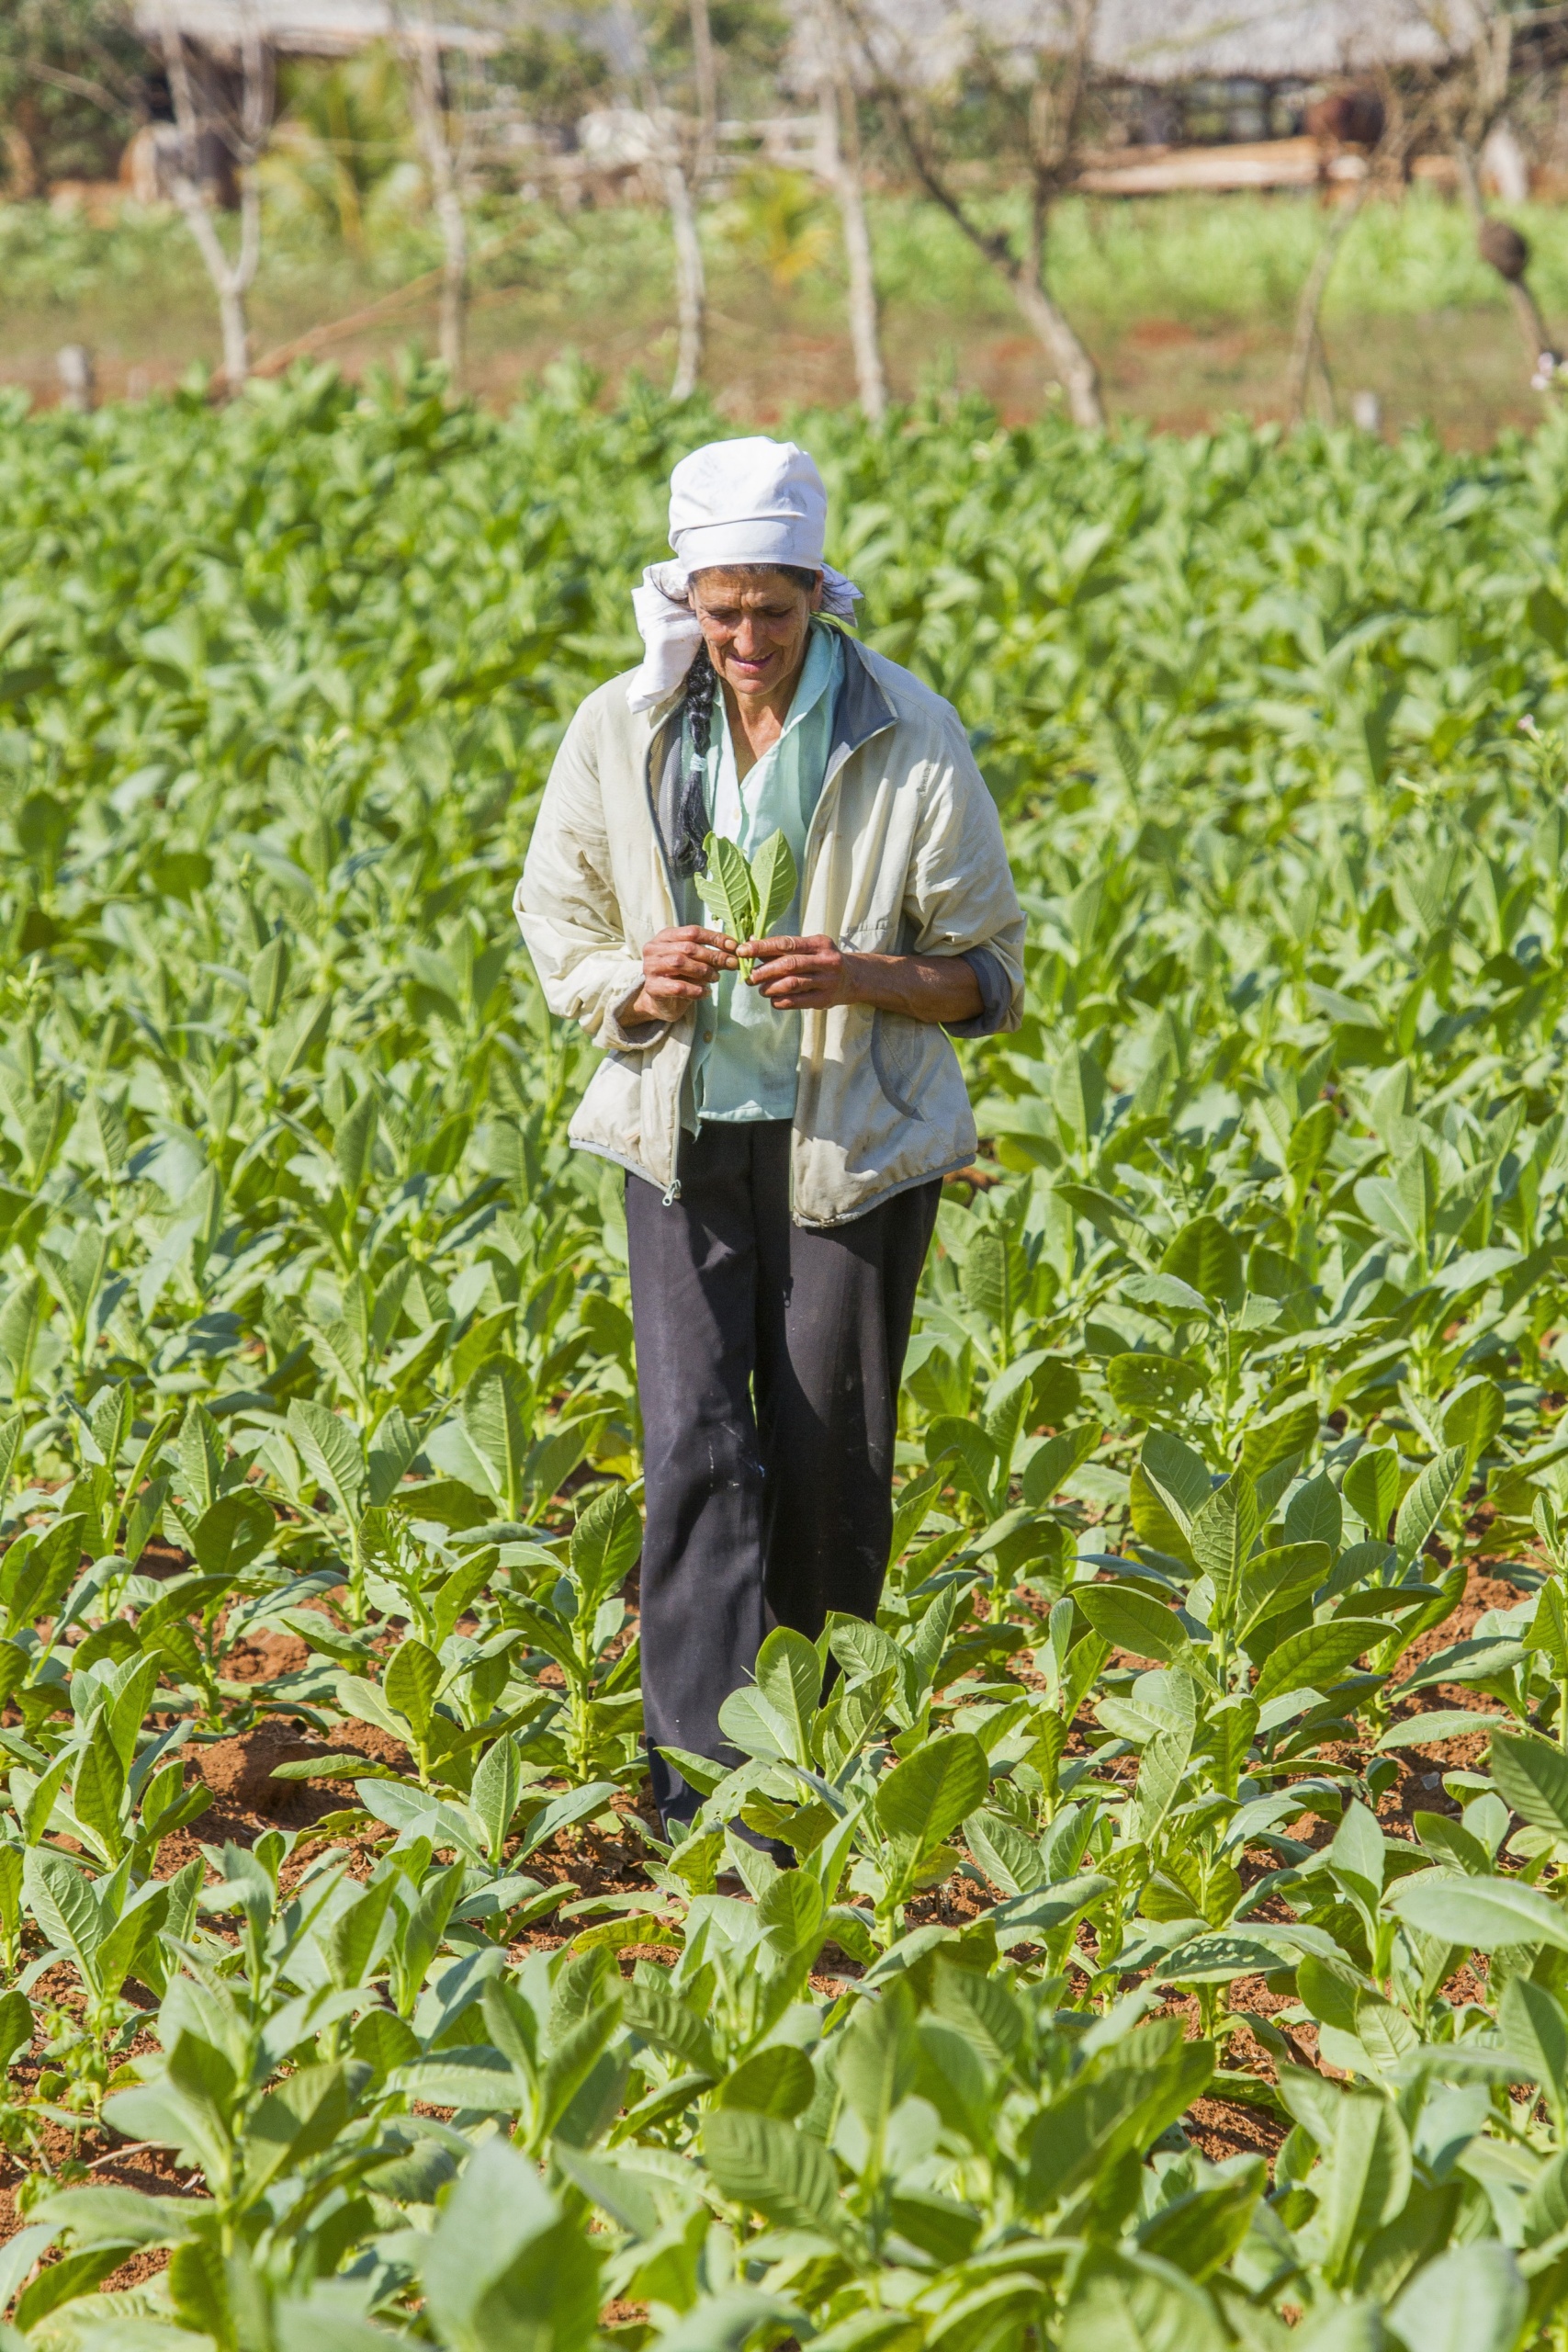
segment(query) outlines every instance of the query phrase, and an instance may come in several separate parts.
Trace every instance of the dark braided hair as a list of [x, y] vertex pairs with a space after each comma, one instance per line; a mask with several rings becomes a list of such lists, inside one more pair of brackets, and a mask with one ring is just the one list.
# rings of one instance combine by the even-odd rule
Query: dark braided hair
[[671, 863], [677, 875], [684, 877], [707, 871], [704, 844], [708, 829], [705, 786], [705, 763], [711, 741], [713, 714], [718, 682], [705, 642], [699, 646], [687, 677], [682, 728], [691, 756], [678, 802]]

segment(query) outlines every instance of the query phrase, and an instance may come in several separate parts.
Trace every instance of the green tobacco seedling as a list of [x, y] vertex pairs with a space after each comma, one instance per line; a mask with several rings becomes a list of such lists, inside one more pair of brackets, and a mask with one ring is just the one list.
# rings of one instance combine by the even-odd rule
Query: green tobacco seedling
[[[721, 920], [728, 933], [739, 942], [766, 937], [795, 899], [798, 876], [792, 851], [782, 831], [775, 830], [761, 846], [750, 864], [738, 843], [709, 831], [704, 844], [706, 870], [696, 876], [698, 891], [707, 910]], [[741, 978], [750, 979], [753, 959], [740, 959]]]

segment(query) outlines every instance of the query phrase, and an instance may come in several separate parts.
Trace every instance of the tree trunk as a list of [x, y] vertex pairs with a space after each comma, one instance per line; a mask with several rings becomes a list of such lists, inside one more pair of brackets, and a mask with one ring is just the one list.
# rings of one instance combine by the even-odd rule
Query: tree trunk
[[701, 383], [705, 328], [705, 274], [691, 186], [674, 146], [672, 133], [667, 130], [661, 169], [675, 246], [678, 339], [676, 364], [671, 395], [675, 401], [689, 398]]
[[677, 124], [660, 101], [635, 0], [616, 0], [615, 14], [625, 70], [637, 87], [656, 143], [650, 160], [657, 162], [670, 214], [675, 251], [678, 339], [676, 366], [670, 396], [677, 401], [694, 394], [702, 378], [705, 328], [705, 276], [692, 185], [682, 153]]
[[817, 25], [823, 52], [818, 91], [824, 172], [837, 196], [847, 266], [849, 315], [860, 402], [867, 420], [877, 423], [886, 414], [887, 392], [879, 339], [879, 306], [871, 242], [863, 198], [857, 101], [838, 14], [838, 0], [822, 0]]
[[415, 130], [430, 179], [434, 209], [442, 233], [445, 255], [438, 333], [439, 356], [454, 390], [460, 386], [463, 369], [468, 281], [467, 222], [458, 178], [443, 116], [439, 54], [433, 28], [426, 22], [412, 39], [401, 25], [401, 11], [394, 9], [394, 18], [402, 32], [401, 47]]
[[712, 175], [716, 159], [718, 103], [718, 76], [708, 0], [688, 0], [693, 45], [694, 69], [698, 123], [696, 146], [694, 160], [693, 177], [699, 195]]
[[223, 370], [226, 385], [231, 391], [239, 390], [248, 379], [250, 356], [248, 317], [243, 290], [230, 283], [220, 288], [220, 309], [224, 356]]
[[1532, 389], [1544, 390], [1551, 388], [1559, 368], [1560, 356], [1552, 346], [1546, 324], [1528, 284], [1523, 279], [1509, 282], [1508, 292], [1522, 343], [1532, 364]]
[[1089, 429], [1103, 429], [1106, 422], [1097, 366], [1064, 313], [1044, 288], [1025, 272], [1008, 273], [1014, 298], [1025, 321], [1040, 343], [1066, 395], [1069, 414], [1076, 424]]
[[1030, 220], [1021, 258], [1008, 233], [987, 228], [972, 211], [919, 121], [916, 81], [881, 64], [876, 45], [868, 36], [860, 0], [829, 0], [846, 19], [873, 77], [874, 95], [894, 122], [920, 186], [1008, 285], [1025, 322], [1040, 344], [1065, 392], [1072, 421], [1084, 429], [1103, 430], [1106, 421], [1097, 365], [1047, 288], [1043, 257], [1050, 201], [1071, 181], [1097, 0], [1075, 0], [1070, 12], [1075, 45], [1049, 88], [1039, 78], [1044, 52], [1036, 58], [1037, 77], [1029, 99]]
[[439, 322], [439, 356], [454, 387], [459, 382], [463, 367], [468, 278], [468, 257], [466, 219], [460, 198], [454, 188], [443, 194], [437, 208], [444, 238], [445, 258]]
[[182, 171], [172, 179], [175, 199], [197, 246], [218, 300], [223, 350], [222, 373], [229, 392], [238, 391], [247, 379], [249, 368], [249, 338], [245, 299], [248, 281], [241, 282], [238, 272], [230, 265], [207, 202], [196, 183]]
[[839, 199], [847, 265], [849, 312], [860, 402], [867, 420], [879, 423], [886, 413], [887, 390], [880, 345], [878, 297], [871, 243], [859, 173], [852, 164], [840, 164]]
[[1360, 208], [1371, 183], [1371, 174], [1357, 183], [1349, 198], [1334, 209], [1300, 297], [1288, 379], [1287, 401], [1289, 420], [1293, 424], [1303, 421], [1314, 348], [1321, 352], [1320, 313], [1332, 272], [1347, 234]]
[[179, 164], [173, 175], [173, 194], [199, 251], [218, 300], [223, 348], [222, 377], [231, 394], [243, 387], [249, 374], [249, 338], [246, 299], [259, 266], [261, 244], [260, 191], [254, 168], [266, 137], [271, 109], [270, 63], [249, 10], [245, 11], [243, 45], [243, 86], [238, 134], [224, 133], [236, 157], [241, 195], [241, 228], [237, 258], [229, 260], [209, 203], [197, 179], [204, 119], [198, 107], [181, 34], [168, 1], [164, 0], [161, 27], [161, 43], [180, 135]]
[[1066, 396], [1069, 415], [1077, 426], [1102, 430], [1106, 423], [1097, 366], [1063, 311], [1049, 294], [1044, 282], [1044, 256], [1049, 193], [1038, 181], [1032, 193], [1024, 261], [1021, 266], [1015, 260], [1006, 270], [1016, 301], [1025, 320], [1040, 342]]
[[26, 200], [42, 193], [42, 181], [35, 151], [26, 133], [18, 124], [11, 123], [0, 129], [0, 148], [4, 148], [8, 174], [8, 196], [15, 200]]

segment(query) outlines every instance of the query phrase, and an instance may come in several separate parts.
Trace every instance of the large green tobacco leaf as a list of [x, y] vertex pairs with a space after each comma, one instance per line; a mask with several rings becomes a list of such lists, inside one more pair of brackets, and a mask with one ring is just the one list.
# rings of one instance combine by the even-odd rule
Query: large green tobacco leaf
[[1332, 2283], [1345, 2282], [1359, 2247], [1398, 2213], [1405, 2203], [1412, 2181], [1413, 2155], [1408, 2132], [1395, 2107], [1379, 2096], [1352, 2090], [1336, 2101], [1323, 2214], [1325, 2271]]
[[1282, 1692], [1303, 1688], [1328, 1690], [1365, 1651], [1385, 1634], [1388, 1627], [1371, 1619], [1350, 1618], [1314, 1624], [1286, 1639], [1269, 1653], [1255, 1686], [1255, 1695], [1261, 1703]]
[[1077, 1596], [1077, 1607], [1092, 1627], [1114, 1645], [1136, 1655], [1168, 1662], [1188, 1647], [1188, 1636], [1173, 1612], [1134, 1586], [1102, 1585], [1087, 1589]]
[[815, 2229], [832, 2235], [837, 2217], [839, 2181], [833, 2160], [819, 2140], [774, 2117], [742, 2108], [726, 2108], [710, 2112], [703, 2126], [703, 2158], [721, 2192], [735, 2203], [748, 2207], [784, 2228]]
[[1466, 1467], [1466, 1450], [1462, 1444], [1451, 1447], [1427, 1465], [1400, 1504], [1394, 1529], [1394, 1543], [1401, 1559], [1412, 1559], [1422, 1550], [1456, 1490]]
[[426, 1645], [414, 1636], [400, 1644], [387, 1665], [382, 1684], [388, 1702], [412, 1724], [417, 1737], [423, 1737], [430, 1724], [435, 1695], [442, 1678], [441, 1661]]
[[1299, 1457], [1318, 1435], [1321, 1416], [1315, 1401], [1309, 1397], [1287, 1405], [1278, 1411], [1252, 1423], [1244, 1435], [1240, 1466], [1253, 1481], [1274, 1464]]
[[1200, 1367], [1187, 1359], [1161, 1357], [1152, 1353], [1118, 1355], [1107, 1367], [1106, 1380], [1111, 1397], [1127, 1417], [1163, 1427], [1187, 1422], [1204, 1381]]
[[453, 2352], [503, 2352], [545, 2341], [567, 2352], [592, 2341], [597, 2314], [598, 2255], [592, 2243], [543, 2188], [533, 2166], [501, 2141], [491, 2141], [469, 2157], [423, 2255], [422, 2279], [431, 2311]]
[[1177, 2267], [1147, 2255], [1123, 2255], [1105, 2250], [1093, 2256], [1077, 2273], [1060, 2338], [1063, 2352], [1222, 2352], [1228, 2339], [1209, 2297]]
[[1325, 1543], [1290, 1543], [1258, 1555], [1247, 1565], [1236, 1598], [1236, 1625], [1244, 1642], [1253, 1627], [1269, 1618], [1282, 1613], [1313, 1594], [1325, 1581], [1330, 1566], [1330, 1549]]
[[1555, 1950], [1568, 1951], [1568, 1912], [1537, 1888], [1506, 1878], [1472, 1879], [1444, 1871], [1430, 1871], [1402, 1881], [1386, 1896], [1387, 1906], [1403, 1921], [1450, 1945], [1472, 1946], [1489, 1951], [1517, 1944], [1544, 1944]]
[[1568, 1841], [1568, 1752], [1541, 1739], [1500, 1731], [1493, 1733], [1489, 1763], [1497, 1789], [1507, 1804], [1527, 1821]]
[[1201, 1297], [1234, 1313], [1241, 1307], [1245, 1286], [1244, 1263], [1238, 1241], [1216, 1217], [1208, 1215], [1195, 1219], [1176, 1234], [1161, 1259], [1161, 1271], [1187, 1283]]
[[972, 1735], [962, 1733], [931, 1742], [903, 1759], [878, 1785], [875, 1802], [877, 1818], [887, 1836], [919, 1855], [942, 1843], [984, 1796], [989, 1777], [985, 1752]]
[[496, 1356], [477, 1370], [463, 1395], [462, 1425], [499, 1497], [513, 1518], [521, 1508], [532, 1428], [532, 1394], [524, 1369], [509, 1358]]
[[1154, 1429], [1146, 1435], [1139, 1455], [1143, 1474], [1174, 1517], [1184, 1539], [1190, 1534], [1192, 1521], [1210, 1498], [1213, 1483], [1202, 1457], [1182, 1441], [1166, 1430]]
[[729, 936], [741, 943], [755, 935], [758, 898], [752, 873], [744, 853], [736, 842], [709, 832], [705, 841], [705, 868], [696, 878], [698, 891], [710, 913], [716, 917]]
[[573, 1531], [570, 1550], [570, 1573], [582, 1596], [582, 1606], [591, 1611], [619, 1587], [637, 1558], [641, 1541], [641, 1524], [636, 1510], [624, 1487], [614, 1487], [600, 1496], [580, 1515]]
[[1506, 2246], [1494, 2243], [1457, 2247], [1421, 2268], [1395, 2301], [1390, 2318], [1396, 2339], [1408, 2352], [1508, 2352], [1518, 2343], [1529, 2305], [1529, 2290], [1514, 2255]]
[[1564, 2120], [1563, 2102], [1568, 2085], [1568, 2016], [1551, 1991], [1526, 1976], [1510, 1978], [1498, 2007], [1498, 2022], [1503, 2047], [1543, 2092], [1560, 2136]]
[[307, 1464], [346, 1517], [356, 1516], [365, 1477], [364, 1454], [356, 1433], [335, 1414], [310, 1399], [296, 1399], [289, 1407], [288, 1429]]
[[1201, 2042], [1172, 2047], [1169, 2036], [1151, 2029], [1129, 2044], [1124, 2058], [1105, 2060], [1041, 2113], [1031, 2131], [1027, 2193], [1035, 2211], [1047, 2210], [1122, 2151], [1155, 2135], [1200, 2095], [1213, 2073], [1213, 2050]]
[[796, 894], [798, 880], [793, 852], [784, 831], [776, 830], [761, 844], [750, 863], [751, 882], [755, 903], [755, 935], [767, 939], [784, 916]]
[[1189, 1538], [1196, 1563], [1214, 1586], [1217, 1607], [1227, 1616], [1243, 1578], [1258, 1529], [1260, 1514], [1252, 1481], [1244, 1471], [1238, 1471], [1205, 1499], [1191, 1519]]
[[1399, 1498], [1401, 1480], [1400, 1456], [1392, 1447], [1380, 1447], [1359, 1454], [1347, 1472], [1343, 1483], [1344, 1495], [1375, 1536], [1385, 1532]]

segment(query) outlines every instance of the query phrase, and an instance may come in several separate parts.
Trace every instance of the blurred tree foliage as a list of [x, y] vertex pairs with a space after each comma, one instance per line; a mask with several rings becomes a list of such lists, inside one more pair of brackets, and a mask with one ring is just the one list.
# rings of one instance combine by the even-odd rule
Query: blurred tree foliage
[[125, 142], [141, 123], [168, 110], [165, 89], [119, 0], [4, 0], [0, 6], [0, 127], [6, 192], [18, 197], [41, 194], [52, 180], [115, 176]]
[[776, 296], [785, 297], [802, 277], [831, 262], [837, 241], [836, 226], [820, 187], [806, 173], [752, 165], [739, 173], [718, 217], [721, 234], [737, 258], [764, 269]]
[[280, 74], [281, 115], [264, 170], [269, 190], [287, 206], [337, 232], [349, 250], [362, 255], [367, 247], [367, 213], [400, 168], [414, 169], [405, 82], [395, 54], [379, 42], [340, 62], [288, 62]]
[[[583, 12], [573, 28], [536, 26], [524, 29], [490, 62], [490, 79], [513, 92], [524, 112], [541, 129], [569, 135], [579, 116], [589, 108], [626, 102], [626, 92], [617, 79], [616, 37], [612, 13], [608, 8]], [[789, 40], [789, 17], [767, 0], [710, 0], [710, 17], [726, 111], [767, 115], [779, 110], [778, 77]], [[640, 10], [653, 74], [670, 104], [681, 107], [694, 103], [692, 25], [688, 0], [653, 0]]]
[[611, 102], [611, 67], [602, 49], [573, 31], [530, 26], [522, 29], [489, 64], [491, 83], [512, 92], [521, 110], [542, 130], [566, 134], [583, 110]]

